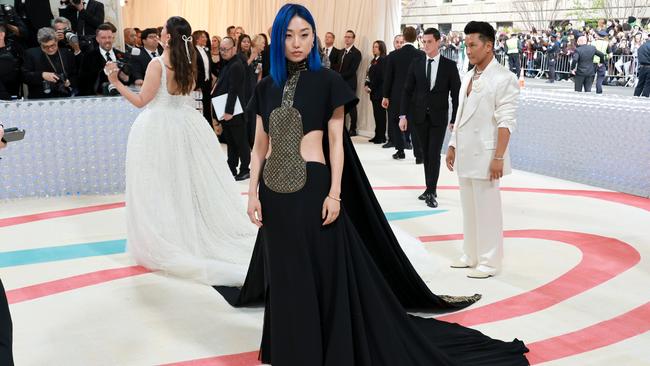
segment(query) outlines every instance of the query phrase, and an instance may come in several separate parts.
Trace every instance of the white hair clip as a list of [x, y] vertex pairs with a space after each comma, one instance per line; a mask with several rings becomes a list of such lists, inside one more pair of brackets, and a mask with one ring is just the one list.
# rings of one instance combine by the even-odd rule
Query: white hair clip
[[188, 43], [192, 41], [192, 37], [190, 36], [182, 35], [182, 38], [185, 43], [185, 46], [188, 59], [188, 60], [191, 65], [191, 60]]

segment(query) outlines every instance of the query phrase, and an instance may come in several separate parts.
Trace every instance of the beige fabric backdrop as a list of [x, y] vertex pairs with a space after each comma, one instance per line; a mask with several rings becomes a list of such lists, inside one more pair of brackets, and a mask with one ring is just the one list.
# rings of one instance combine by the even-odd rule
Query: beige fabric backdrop
[[[363, 90], [363, 83], [368, 64], [372, 56], [372, 43], [378, 39], [386, 41], [388, 48], [392, 49], [392, 37], [400, 31], [401, 0], [300, 0], [291, 2], [303, 4], [311, 11], [315, 19], [318, 35], [323, 39], [325, 32], [330, 31], [336, 35], [336, 47], [341, 48], [343, 44], [343, 35], [347, 29], [353, 29], [357, 35], [355, 45], [362, 52], [363, 58], [358, 74], [359, 83], [358, 92], [360, 99], [358, 110], [360, 131], [372, 136], [374, 132], [374, 121], [369, 98]], [[224, 36], [228, 25], [241, 25], [249, 35], [264, 32], [269, 29], [276, 14], [280, 7], [290, 1], [278, 0], [129, 0], [127, 5], [123, 7], [122, 16], [125, 27], [156, 27], [162, 25], [169, 16], [178, 15], [185, 17], [192, 25], [193, 30], [204, 29], [212, 35]]]

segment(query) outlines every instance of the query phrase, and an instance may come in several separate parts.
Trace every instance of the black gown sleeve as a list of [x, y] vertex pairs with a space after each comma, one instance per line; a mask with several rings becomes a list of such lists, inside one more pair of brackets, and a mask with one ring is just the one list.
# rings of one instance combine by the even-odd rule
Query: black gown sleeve
[[261, 116], [263, 120], [263, 125], [264, 129], [268, 134], [268, 127], [264, 120], [263, 110], [262, 106], [264, 105], [264, 89], [268, 81], [264, 79], [259, 83], [257, 84], [246, 107], [246, 113], [252, 115]]
[[328, 70], [328, 74], [330, 79], [330, 85], [329, 106], [332, 113], [337, 107], [343, 106], [346, 112], [355, 106], [359, 100], [355, 93], [350, 88], [348, 85], [338, 73]]

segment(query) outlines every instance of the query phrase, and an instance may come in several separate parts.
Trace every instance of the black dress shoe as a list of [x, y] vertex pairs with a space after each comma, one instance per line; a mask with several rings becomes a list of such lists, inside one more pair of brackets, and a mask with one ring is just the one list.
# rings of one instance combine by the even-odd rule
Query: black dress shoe
[[383, 144], [387, 141], [384, 139], [376, 139], [376, 140], [372, 142], [375, 144]]
[[427, 196], [428, 196], [429, 192], [425, 190], [419, 197], [418, 195], [418, 200], [426, 200]]
[[413, 148], [412, 144], [411, 142], [407, 142], [406, 144], [405, 142], [405, 149], [410, 150], [414, 149]]
[[241, 181], [246, 180], [250, 178], [250, 172], [242, 172], [244, 173], [240, 173], [234, 177], [236, 181]]
[[358, 134], [356, 130], [352, 130], [349, 132], [349, 136], [351, 137], [359, 135]]
[[415, 164], [418, 165], [423, 164], [423, 159], [421, 158], [416, 158], [415, 160]]
[[426, 199], [425, 202], [427, 206], [432, 208], [436, 208], [438, 207], [438, 203], [436, 199], [433, 194], [429, 194]]
[[383, 145], [382, 144], [382, 148], [392, 148], [396, 146], [391, 142], [390, 141], [388, 142]]
[[377, 139], [376, 141], [376, 137], [374, 137], [370, 139], [367, 141], [371, 143], [376, 143]]
[[400, 160], [401, 160], [405, 159], [405, 153], [402, 151], [397, 151], [396, 153], [392, 155], [393, 159]]

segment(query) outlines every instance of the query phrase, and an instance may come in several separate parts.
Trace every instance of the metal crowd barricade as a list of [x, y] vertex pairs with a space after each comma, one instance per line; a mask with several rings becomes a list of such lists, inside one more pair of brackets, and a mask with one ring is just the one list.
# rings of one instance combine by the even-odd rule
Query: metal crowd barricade
[[459, 51], [453, 48], [449, 47], [444, 49], [440, 52], [442, 56], [451, 60], [457, 62], [459, 57]]
[[[633, 86], [638, 75], [638, 62], [636, 56], [632, 55], [615, 55], [607, 59], [606, 82], [611, 82], [612, 79], [621, 79], [625, 82], [625, 86]], [[533, 75], [534, 78], [548, 78], [548, 68], [549, 58], [548, 54], [543, 54], [539, 51], [536, 52], [531, 65], [528, 61], [526, 54], [520, 54], [520, 66], [526, 75]], [[572, 55], [562, 54], [558, 54], [556, 57], [555, 74], [570, 74], [572, 67]], [[500, 63], [505, 67], [509, 67], [508, 61], [507, 57], [502, 57]]]

